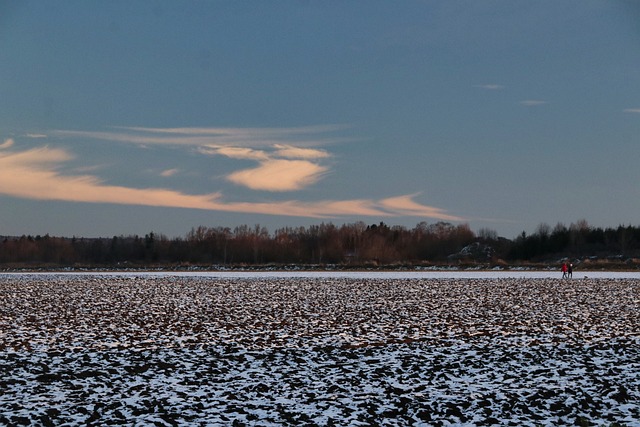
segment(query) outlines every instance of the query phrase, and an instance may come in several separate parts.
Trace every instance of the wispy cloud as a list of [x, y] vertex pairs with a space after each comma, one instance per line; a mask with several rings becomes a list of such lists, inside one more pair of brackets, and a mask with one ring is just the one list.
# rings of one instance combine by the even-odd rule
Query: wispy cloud
[[238, 159], [262, 161], [263, 160], [268, 160], [275, 157], [279, 158], [298, 159], [319, 159], [332, 157], [326, 150], [303, 148], [279, 144], [275, 144], [271, 152], [263, 150], [257, 150], [245, 147], [207, 145], [199, 148], [199, 151], [204, 154], [225, 156], [231, 158]]
[[299, 190], [317, 182], [328, 169], [327, 168], [305, 160], [270, 159], [262, 162], [257, 167], [238, 171], [227, 176], [228, 180], [236, 184], [244, 186], [254, 190], [277, 191], [288, 191]]
[[160, 175], [163, 177], [169, 177], [173, 176], [179, 172], [179, 169], [175, 168], [171, 168], [173, 169], [168, 169], [161, 172]]
[[219, 155], [234, 159], [249, 160], [261, 161], [269, 159], [269, 155], [263, 150], [256, 150], [246, 147], [224, 146], [207, 145], [199, 148], [198, 151], [203, 154], [212, 155]]
[[279, 157], [294, 159], [317, 159], [326, 158], [330, 157], [330, 154], [324, 150], [305, 148], [296, 147], [289, 145], [277, 144], [273, 146], [277, 151], [273, 154]]
[[183, 145], [202, 146], [206, 145], [221, 146], [250, 147], [272, 146], [278, 144], [288, 144], [300, 147], [311, 147], [349, 141], [348, 138], [326, 135], [348, 127], [344, 125], [318, 125], [314, 126], [282, 128], [224, 128], [220, 127], [200, 128], [159, 128], [137, 127], [115, 127], [116, 131], [89, 131], [67, 130], [55, 130], [51, 132], [53, 136], [92, 139], [146, 145], [158, 144], [169, 145]]
[[283, 128], [159, 128], [137, 127], [120, 128], [115, 132], [57, 130], [52, 133], [59, 137], [84, 138], [142, 145], [160, 144], [170, 146], [195, 146], [200, 154], [221, 156], [238, 160], [249, 160], [257, 162], [257, 166], [240, 170], [227, 175], [227, 181], [255, 190], [284, 192], [299, 190], [316, 183], [328, 172], [328, 167], [319, 163], [324, 159], [331, 158], [331, 153], [316, 147], [332, 143], [339, 139], [326, 134], [346, 127], [339, 125], [319, 125], [315, 126]]
[[9, 139], [5, 139], [5, 141], [1, 144], [0, 145], [0, 149], [4, 149], [9, 148], [14, 145], [14, 140], [11, 138], [7, 138]]
[[463, 218], [449, 214], [448, 214], [443, 210], [438, 208], [422, 205], [414, 201], [413, 198], [418, 194], [411, 194], [409, 195], [404, 195], [381, 200], [380, 205], [386, 209], [399, 215], [407, 216], [426, 217], [436, 218], [444, 220], [457, 221], [461, 221]]
[[327, 151], [318, 149], [296, 147], [288, 145], [276, 144], [272, 150], [258, 150], [245, 147], [215, 146], [209, 146], [201, 147], [199, 151], [203, 154], [225, 156], [229, 158], [258, 161], [258, 166], [234, 172], [227, 176], [227, 180], [237, 185], [241, 185], [254, 190], [258, 190], [278, 192], [300, 190], [319, 181], [328, 171], [328, 167], [313, 162], [331, 156]]
[[640, 108], [629, 108], [624, 110], [623, 111], [623, 112], [628, 113], [635, 113], [640, 114]]
[[524, 100], [520, 102], [521, 105], [530, 107], [541, 106], [547, 104], [547, 102], [542, 100]]
[[481, 85], [476, 85], [476, 87], [487, 90], [501, 90], [505, 88], [505, 86], [498, 84], [485, 84]]
[[[170, 189], [158, 188], [138, 188], [110, 185], [93, 175], [71, 175], [61, 172], [64, 163], [75, 158], [68, 151], [58, 148], [44, 147], [20, 151], [0, 151], [0, 194], [29, 199], [98, 203], [171, 207], [220, 211], [321, 218], [332, 218], [351, 215], [384, 217], [395, 216], [413, 216], [447, 220], [461, 219], [436, 208], [419, 204], [413, 200], [416, 195], [407, 195], [380, 200], [359, 199], [353, 200], [324, 200], [313, 202], [302, 202], [294, 200], [271, 202], [226, 202], [220, 192], [205, 194], [188, 194]], [[300, 175], [313, 176], [308, 171]], [[6, 141], [1, 145], [13, 146]]]
[[0, 153], [0, 193], [17, 197], [42, 200], [60, 200], [82, 202], [128, 204], [134, 205], [167, 206], [198, 208], [208, 206], [214, 206], [218, 194], [200, 195], [189, 195], [167, 189], [140, 189], [108, 185], [100, 181], [97, 177], [89, 175], [69, 176], [57, 172], [60, 164], [73, 158], [69, 153], [64, 150], [43, 147], [35, 149], [7, 154]]

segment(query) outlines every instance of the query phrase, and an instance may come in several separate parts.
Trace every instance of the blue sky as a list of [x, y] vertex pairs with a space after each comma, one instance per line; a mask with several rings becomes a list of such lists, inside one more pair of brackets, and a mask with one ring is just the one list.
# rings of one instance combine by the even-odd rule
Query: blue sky
[[473, 230], [489, 228], [508, 238], [534, 231], [540, 223], [568, 225], [584, 218], [593, 226], [638, 225], [640, 206], [640, 3], [629, 1], [451, 1], [408, 1], [375, 1], [185, 1], [8, 1], [0, 2], [0, 235], [44, 234], [86, 237], [157, 233], [180, 237], [196, 226], [264, 225], [269, 229], [331, 222], [337, 225], [359, 221], [407, 226], [440, 221], [469, 224]]

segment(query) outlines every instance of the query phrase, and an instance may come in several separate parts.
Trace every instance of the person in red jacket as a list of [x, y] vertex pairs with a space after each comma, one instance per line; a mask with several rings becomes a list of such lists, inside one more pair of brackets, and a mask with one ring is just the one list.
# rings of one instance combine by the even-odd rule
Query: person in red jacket
[[563, 273], [562, 276], [563, 279], [567, 277], [568, 267], [566, 262], [563, 262], [561, 269], [562, 273]]

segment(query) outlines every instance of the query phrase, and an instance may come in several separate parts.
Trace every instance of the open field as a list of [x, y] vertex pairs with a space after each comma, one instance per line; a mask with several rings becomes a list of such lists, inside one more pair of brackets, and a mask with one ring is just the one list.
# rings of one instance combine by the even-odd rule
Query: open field
[[640, 425], [640, 279], [583, 279], [563, 280], [552, 278], [414, 279], [357, 277], [223, 278], [159, 275], [6, 275], [0, 277], [0, 424], [74, 425], [79, 424], [204, 425]]

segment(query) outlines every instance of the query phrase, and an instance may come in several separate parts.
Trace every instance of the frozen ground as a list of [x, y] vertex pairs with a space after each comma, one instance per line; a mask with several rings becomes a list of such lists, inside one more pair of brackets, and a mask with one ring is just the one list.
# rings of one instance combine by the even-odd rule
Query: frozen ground
[[[193, 271], [179, 271], [159, 270], [142, 272], [136, 271], [112, 271], [92, 273], [62, 272], [54, 275], [91, 275], [129, 277], [192, 277], [226, 279], [239, 278], [247, 279], [252, 278], [275, 278], [279, 279], [288, 278], [339, 279], [345, 278], [358, 279], [501, 279], [561, 278], [562, 274], [559, 269], [553, 270], [527, 270], [523, 269], [503, 270], [488, 270], [470, 269], [466, 270], [450, 269], [388, 271], [380, 270], [356, 271], [334, 270], [336, 271], [274, 270], [259, 271], [253, 270], [225, 270], [209, 271], [205, 270]], [[573, 278], [628, 279], [640, 279], [640, 271], [588, 271], [581, 270], [573, 272]], [[41, 278], [51, 276], [51, 273], [43, 272], [33, 273], [0, 273], [0, 278], [15, 275], [33, 275]]]
[[320, 425], [640, 425], [640, 279], [625, 277], [560, 280], [554, 272], [553, 277], [522, 277], [446, 278], [367, 275], [229, 276], [145, 274], [79, 275], [0, 275], [0, 424], [21, 425]]

